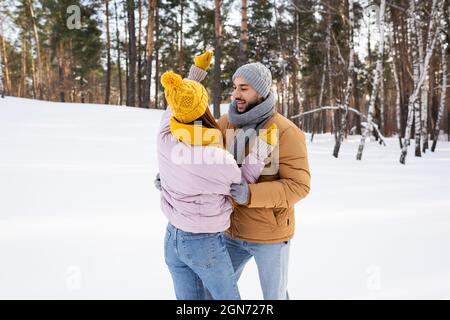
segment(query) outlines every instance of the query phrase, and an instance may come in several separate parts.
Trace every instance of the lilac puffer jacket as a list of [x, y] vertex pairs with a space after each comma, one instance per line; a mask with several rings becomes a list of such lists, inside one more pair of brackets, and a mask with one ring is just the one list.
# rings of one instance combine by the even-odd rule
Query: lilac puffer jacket
[[157, 144], [159, 167], [161, 182], [161, 208], [171, 224], [184, 231], [196, 233], [212, 233], [227, 230], [230, 224], [230, 215], [233, 209], [230, 193], [230, 187], [232, 183], [240, 183], [243, 178], [249, 183], [255, 183], [264, 167], [264, 161], [258, 159], [254, 152], [250, 152], [241, 168], [238, 167], [234, 158], [227, 150], [214, 146], [194, 146], [178, 140], [173, 136], [170, 130], [170, 119], [172, 115], [169, 107], [163, 114], [158, 135]]

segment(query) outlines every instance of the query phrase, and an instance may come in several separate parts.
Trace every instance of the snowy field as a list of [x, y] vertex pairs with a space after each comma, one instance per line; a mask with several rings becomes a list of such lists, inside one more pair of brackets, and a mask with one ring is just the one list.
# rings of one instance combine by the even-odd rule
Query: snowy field
[[[0, 298], [79, 299], [174, 299], [172, 282], [163, 257], [163, 239], [166, 222], [159, 205], [159, 193], [152, 185], [157, 169], [155, 139], [161, 111], [112, 106], [54, 103], [14, 98], [0, 99]], [[388, 139], [388, 147], [383, 147], [374, 142], [367, 142], [362, 161], [355, 160], [359, 138], [352, 137], [343, 144], [339, 160], [332, 157], [333, 139], [331, 135], [315, 136], [314, 143], [308, 143], [312, 180], [311, 195], [296, 205], [297, 231], [291, 249], [289, 292], [292, 299], [414, 299], [423, 298], [450, 299], [450, 142], [439, 141], [436, 153], [427, 152], [422, 158], [415, 158], [411, 147], [406, 166], [399, 164], [399, 150], [397, 139]], [[245, 270], [239, 284], [242, 297], [248, 299], [262, 299], [255, 265], [252, 261]]]

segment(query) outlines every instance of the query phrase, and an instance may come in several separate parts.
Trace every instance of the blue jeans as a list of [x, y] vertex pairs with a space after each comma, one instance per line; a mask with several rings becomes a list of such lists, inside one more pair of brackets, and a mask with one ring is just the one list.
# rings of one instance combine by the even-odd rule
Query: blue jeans
[[222, 233], [195, 233], [185, 232], [176, 228], [169, 223], [167, 227], [165, 238], [165, 260], [171, 274], [173, 281], [177, 299], [182, 300], [200, 300], [205, 298], [205, 294], [204, 287], [206, 287], [214, 299], [227, 300], [239, 300], [240, 298], [232, 263], [224, 242], [224, 237]]
[[239, 279], [246, 264], [253, 256], [255, 258], [264, 299], [267, 300], [284, 300], [289, 299], [287, 288], [290, 241], [285, 242], [265, 244], [233, 239], [224, 235], [227, 249], [230, 255], [237, 279]]

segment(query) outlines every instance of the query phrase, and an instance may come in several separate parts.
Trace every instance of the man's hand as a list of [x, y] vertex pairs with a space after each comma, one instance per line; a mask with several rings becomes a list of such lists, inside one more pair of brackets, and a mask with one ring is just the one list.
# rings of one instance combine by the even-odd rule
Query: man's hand
[[241, 205], [246, 205], [249, 201], [249, 188], [247, 182], [244, 180], [242, 180], [241, 183], [237, 184], [235, 183], [231, 184], [231, 195], [236, 202]]
[[154, 181], [155, 188], [157, 188], [160, 192], [161, 190], [161, 184], [160, 175], [158, 172]]
[[206, 50], [203, 54], [199, 55], [194, 58], [194, 65], [206, 71], [208, 70], [209, 66], [214, 55], [214, 54], [212, 51]]

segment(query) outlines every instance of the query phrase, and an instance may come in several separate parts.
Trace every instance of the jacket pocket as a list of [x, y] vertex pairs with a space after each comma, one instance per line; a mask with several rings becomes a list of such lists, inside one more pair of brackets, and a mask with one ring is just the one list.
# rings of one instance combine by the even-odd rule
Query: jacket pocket
[[274, 208], [273, 213], [274, 217], [276, 221], [277, 226], [282, 227], [286, 227], [288, 224], [288, 210], [287, 210], [283, 208]]
[[262, 214], [265, 224], [271, 225], [269, 226], [273, 229], [275, 229], [277, 226], [277, 222], [274, 213], [272, 209], [263, 209], [264, 211], [263, 216]]

